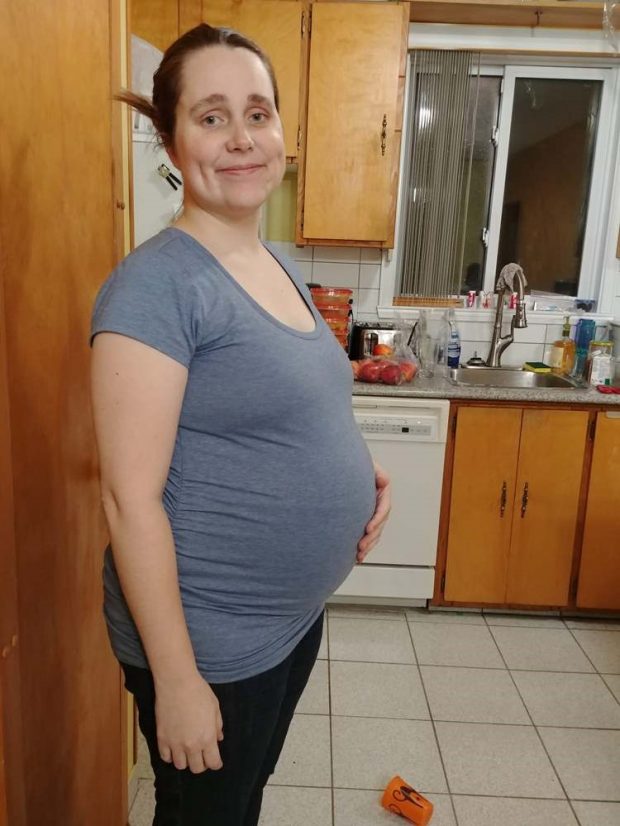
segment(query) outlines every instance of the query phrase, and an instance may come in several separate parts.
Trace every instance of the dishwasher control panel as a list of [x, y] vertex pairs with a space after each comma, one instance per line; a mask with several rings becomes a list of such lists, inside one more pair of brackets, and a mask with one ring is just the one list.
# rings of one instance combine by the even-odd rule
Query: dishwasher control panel
[[379, 413], [372, 413], [355, 411], [355, 417], [362, 433], [366, 439], [383, 439], [405, 441], [438, 441], [438, 417], [433, 415], [383, 415]]

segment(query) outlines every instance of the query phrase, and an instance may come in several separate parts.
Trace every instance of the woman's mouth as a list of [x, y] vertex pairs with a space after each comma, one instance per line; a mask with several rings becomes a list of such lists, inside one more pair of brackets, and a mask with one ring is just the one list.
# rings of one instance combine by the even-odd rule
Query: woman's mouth
[[254, 164], [250, 165], [238, 165], [222, 168], [217, 171], [228, 175], [239, 176], [243, 176], [250, 175], [262, 169], [263, 165]]

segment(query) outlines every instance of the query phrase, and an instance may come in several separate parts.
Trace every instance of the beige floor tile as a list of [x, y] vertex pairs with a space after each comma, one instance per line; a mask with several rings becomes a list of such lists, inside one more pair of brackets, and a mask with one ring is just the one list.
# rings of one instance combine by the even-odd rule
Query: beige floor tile
[[[406, 823], [380, 806], [381, 792], [377, 791], [342, 789], [335, 788], [334, 793], [334, 826], [396, 826]], [[441, 794], [425, 795], [433, 804], [432, 826], [456, 826], [449, 795]]]
[[293, 720], [275, 772], [270, 782], [275, 785], [329, 787], [331, 783], [330, 732], [328, 716], [296, 714]]
[[396, 663], [415, 663], [415, 658], [407, 624], [399, 620], [378, 620], [335, 617], [329, 619], [330, 660]]
[[452, 624], [475, 625], [484, 625], [485, 623], [482, 612], [478, 611], [467, 612], [463, 611], [429, 611], [426, 609], [406, 609], [406, 618], [411, 622], [447, 623]]
[[620, 704], [620, 675], [604, 675], [603, 678], [605, 682], [609, 688], [616, 698], [616, 699]]
[[155, 808], [154, 788], [151, 780], [141, 779], [139, 782], [138, 791], [129, 815], [128, 826], [152, 826]]
[[418, 663], [428, 665], [465, 666], [487, 668], [505, 668], [489, 630], [486, 626], [446, 624], [438, 624], [411, 622], [410, 626]]
[[413, 665], [353, 662], [341, 662], [330, 663], [330, 683], [332, 707], [332, 714], [350, 716], [420, 719], [430, 719], [429, 713], [417, 666]]
[[542, 798], [559, 799], [565, 796], [533, 726], [522, 726], [437, 722], [436, 726], [439, 743], [452, 794]]
[[455, 795], [453, 799], [459, 821], [459, 826], [519, 826], [579, 826], [573, 814], [567, 801], [523, 799], [499, 797], [475, 797]]
[[620, 674], [620, 634], [614, 631], [598, 630], [573, 630], [574, 636], [594, 665], [598, 672], [612, 674]]
[[593, 672], [594, 668], [577, 644], [571, 633], [566, 629], [553, 629], [492, 626], [491, 631], [509, 668], [514, 669], [550, 671], [585, 672]]
[[334, 787], [383, 790], [393, 775], [399, 775], [416, 788], [430, 792], [448, 792], [431, 723], [425, 721], [393, 720], [334, 716], [332, 720]]
[[561, 618], [541, 615], [536, 616], [484, 613], [488, 625], [493, 626], [537, 627], [546, 628], [554, 628], [565, 629], [565, 624]]
[[620, 823], [620, 803], [589, 802], [573, 801], [573, 806], [579, 818], [581, 826], [618, 826]]
[[551, 759], [561, 779], [569, 798], [574, 799], [604, 801], [620, 801], [620, 731], [609, 731], [563, 728], [540, 728], [539, 731]]
[[315, 664], [307, 685], [296, 709], [296, 713], [311, 714], [329, 714], [329, 697], [328, 664], [327, 660], [317, 660]]
[[471, 668], [460, 668], [436, 666], [420, 666], [422, 678], [427, 694], [433, 719], [447, 721], [490, 723], [530, 724], [531, 721], [507, 670]]
[[337, 604], [330, 604], [328, 607], [328, 613], [330, 617], [360, 618], [369, 619], [378, 619], [397, 620], [404, 621], [405, 617], [405, 609], [396, 607], [390, 608], [372, 606]]
[[333, 826], [332, 813], [332, 798], [330, 789], [302, 787], [267, 786], [264, 793], [259, 826]]
[[535, 725], [544, 726], [591, 728], [620, 728], [620, 705], [611, 694], [600, 676], [596, 674], [584, 674], [513, 671], [512, 673], [524, 702], [531, 715]]

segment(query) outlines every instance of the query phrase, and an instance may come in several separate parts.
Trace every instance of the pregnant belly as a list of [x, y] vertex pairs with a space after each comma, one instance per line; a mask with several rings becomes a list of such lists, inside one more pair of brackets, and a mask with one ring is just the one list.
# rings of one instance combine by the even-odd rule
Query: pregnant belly
[[270, 614], [300, 613], [321, 604], [339, 587], [354, 565], [357, 547], [375, 507], [374, 473], [368, 452], [361, 451], [355, 461], [348, 461], [341, 474], [318, 478], [311, 466], [301, 469], [304, 483], [280, 487], [275, 496], [264, 490], [238, 490], [234, 507], [221, 500], [206, 511], [180, 508], [175, 515], [174, 528], [180, 582], [184, 605], [195, 608], [206, 604], [224, 610]]

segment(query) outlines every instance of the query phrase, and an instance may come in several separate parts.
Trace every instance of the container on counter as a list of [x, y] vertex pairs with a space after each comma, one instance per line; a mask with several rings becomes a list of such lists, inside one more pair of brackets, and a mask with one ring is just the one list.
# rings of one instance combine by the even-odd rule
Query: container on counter
[[345, 350], [348, 350], [349, 342], [352, 293], [352, 289], [324, 287], [312, 287], [310, 291], [314, 302], [321, 315]]
[[592, 385], [610, 385], [613, 381], [614, 376], [613, 353], [613, 343], [610, 341], [591, 341], [589, 345], [587, 361], [587, 380]]

